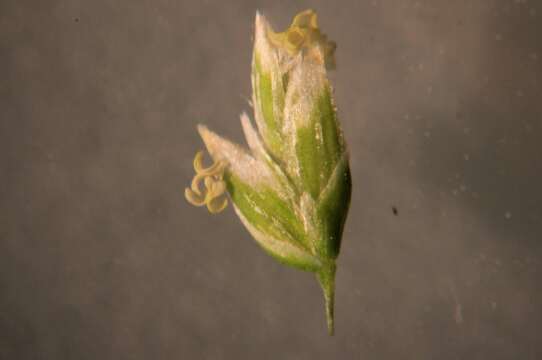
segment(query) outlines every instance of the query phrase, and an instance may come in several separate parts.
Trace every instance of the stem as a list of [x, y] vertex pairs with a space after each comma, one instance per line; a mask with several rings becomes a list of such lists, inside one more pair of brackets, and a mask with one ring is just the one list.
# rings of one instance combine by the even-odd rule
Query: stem
[[319, 282], [324, 294], [326, 313], [327, 324], [329, 336], [334, 334], [334, 294], [335, 276], [336, 266], [334, 261], [333, 261], [326, 264], [317, 274], [317, 278]]

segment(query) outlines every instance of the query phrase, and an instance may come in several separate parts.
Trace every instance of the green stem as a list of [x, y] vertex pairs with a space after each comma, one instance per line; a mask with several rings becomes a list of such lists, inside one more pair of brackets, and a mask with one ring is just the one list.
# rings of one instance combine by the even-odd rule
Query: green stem
[[336, 266], [334, 261], [333, 261], [326, 264], [317, 274], [317, 278], [319, 282], [324, 294], [326, 313], [327, 324], [329, 336], [334, 334], [334, 294], [335, 276]]

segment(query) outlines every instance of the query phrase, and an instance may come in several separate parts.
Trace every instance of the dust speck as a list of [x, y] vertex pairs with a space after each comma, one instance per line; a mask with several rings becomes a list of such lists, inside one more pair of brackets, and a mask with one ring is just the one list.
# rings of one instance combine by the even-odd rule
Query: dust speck
[[497, 306], [497, 302], [495, 301], [491, 301], [491, 308], [492, 310], [496, 310]]
[[455, 305], [454, 318], [456, 324], [462, 324], [464, 320], [463, 317], [462, 309], [462, 305], [461, 304], [457, 304]]

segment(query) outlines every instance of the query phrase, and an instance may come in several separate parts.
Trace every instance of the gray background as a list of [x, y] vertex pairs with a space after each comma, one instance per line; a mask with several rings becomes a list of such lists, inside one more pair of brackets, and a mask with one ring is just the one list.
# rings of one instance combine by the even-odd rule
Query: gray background
[[[542, 4], [538, 1], [235, 1], [57, 1], [4, 0], [0, 2], [0, 354], [2, 359], [499, 359], [541, 359], [542, 289], [540, 277], [542, 268], [542, 90]], [[332, 76], [339, 113], [350, 146], [354, 191], [337, 273], [336, 337], [327, 337], [321, 292], [312, 275], [278, 265], [255, 244], [230, 209], [215, 217], [186, 203], [182, 191], [192, 178], [191, 158], [202, 145], [194, 129], [198, 121], [235, 140], [242, 141], [238, 114], [249, 109], [251, 42], [255, 10], [260, 9], [281, 30], [296, 12], [309, 7], [318, 10], [324, 31], [338, 42], [337, 70]]]

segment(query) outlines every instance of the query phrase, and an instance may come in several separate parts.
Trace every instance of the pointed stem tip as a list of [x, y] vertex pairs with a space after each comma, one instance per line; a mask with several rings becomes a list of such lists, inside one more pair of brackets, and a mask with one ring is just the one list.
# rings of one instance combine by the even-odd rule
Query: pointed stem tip
[[324, 294], [326, 313], [327, 324], [329, 336], [334, 334], [334, 300], [335, 276], [336, 266], [334, 262], [330, 262], [323, 267], [317, 274], [317, 277]]

